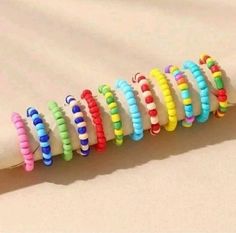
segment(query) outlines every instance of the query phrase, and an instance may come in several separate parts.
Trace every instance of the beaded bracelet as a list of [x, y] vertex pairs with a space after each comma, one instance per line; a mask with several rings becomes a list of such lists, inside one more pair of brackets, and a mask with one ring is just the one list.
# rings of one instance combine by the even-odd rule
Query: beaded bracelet
[[76, 123], [78, 136], [80, 140], [80, 148], [79, 153], [83, 156], [88, 156], [90, 152], [89, 142], [87, 130], [87, 125], [85, 119], [84, 121], [84, 116], [82, 111], [81, 110], [80, 106], [79, 106], [77, 101], [73, 96], [69, 95], [65, 98], [65, 102], [70, 105], [73, 114], [74, 120], [75, 125]]
[[132, 118], [132, 125], [133, 123], [134, 132], [131, 136], [131, 137], [134, 141], [138, 141], [142, 139], [144, 135], [143, 132], [143, 126], [141, 114], [133, 91], [132, 88], [126, 81], [122, 80], [117, 80], [116, 84], [116, 88], [121, 89], [124, 93], [124, 94], [129, 106], [129, 111]]
[[198, 122], [203, 123], [207, 121], [209, 117], [210, 111], [210, 106], [209, 91], [207, 83], [201, 70], [199, 66], [195, 63], [191, 61], [185, 61], [182, 68], [190, 70], [194, 78], [197, 82], [197, 85], [200, 92], [201, 110], [201, 114], [198, 116], [196, 118]]
[[185, 114], [185, 118], [182, 122], [182, 125], [185, 127], [191, 127], [195, 119], [195, 117], [193, 114], [193, 110], [192, 101], [190, 93], [188, 84], [186, 79], [184, 75], [177, 66], [169, 65], [165, 70], [166, 73], [170, 73], [174, 76], [177, 83], [178, 87], [181, 92], [182, 101], [184, 106]]
[[84, 98], [87, 103], [89, 110], [90, 113], [92, 117], [93, 123], [95, 126], [96, 130], [97, 142], [96, 147], [95, 147], [97, 151], [101, 152], [105, 150], [106, 146], [106, 139], [103, 126], [103, 122], [101, 116], [100, 110], [96, 101], [94, 97], [93, 96], [91, 91], [86, 89], [82, 93], [81, 97], [83, 100]]
[[115, 100], [115, 98], [111, 90], [110, 86], [106, 85], [101, 85], [98, 90], [106, 99], [106, 102], [109, 108], [110, 112], [111, 120], [113, 125], [115, 138], [116, 145], [122, 145], [123, 143], [124, 134], [122, 125], [121, 116], [120, 117], [118, 106]]
[[224, 89], [224, 85], [222, 77], [222, 73], [220, 68], [217, 64], [215, 60], [212, 59], [209, 55], [203, 54], [200, 59], [199, 62], [201, 64], [207, 64], [207, 66], [211, 71], [217, 89], [217, 93], [216, 94], [219, 104], [219, 106], [215, 113], [215, 116], [219, 118], [224, 116], [227, 111], [228, 107], [228, 103], [226, 90]]
[[144, 98], [145, 98], [146, 107], [148, 111], [149, 117], [150, 115], [151, 127], [150, 132], [152, 135], [156, 135], [160, 132], [161, 128], [159, 122], [157, 107], [154, 100], [153, 96], [150, 90], [150, 86], [148, 81], [146, 77], [138, 73], [132, 79], [133, 83], [138, 83], [141, 90]]
[[57, 125], [57, 127], [59, 131], [60, 136], [63, 146], [63, 158], [65, 161], [69, 161], [73, 158], [73, 154], [71, 141], [66, 123], [63, 112], [62, 111], [56, 102], [52, 101], [48, 104], [49, 109], [52, 113]]
[[22, 156], [23, 154], [24, 164], [25, 170], [28, 172], [32, 171], [34, 168], [34, 158], [33, 153], [30, 147], [30, 144], [26, 129], [24, 122], [20, 115], [17, 113], [13, 113], [11, 119], [17, 131], [18, 136], [19, 140], [20, 149]]
[[49, 136], [47, 132], [46, 131], [43, 121], [38, 112], [35, 108], [31, 107], [27, 109], [27, 117], [31, 117], [32, 120], [35, 127], [37, 131], [38, 138], [40, 143], [41, 151], [42, 151], [43, 163], [47, 166], [51, 166], [53, 163], [51, 149], [51, 147], [49, 143]]
[[158, 69], [152, 69], [150, 73], [150, 76], [156, 79], [159, 86], [164, 97], [164, 99], [165, 105], [167, 109], [168, 119], [168, 123], [164, 126], [166, 131], [174, 131], [176, 128], [178, 122], [177, 115], [176, 106], [171, 93], [170, 87], [167, 80], [166, 76]]

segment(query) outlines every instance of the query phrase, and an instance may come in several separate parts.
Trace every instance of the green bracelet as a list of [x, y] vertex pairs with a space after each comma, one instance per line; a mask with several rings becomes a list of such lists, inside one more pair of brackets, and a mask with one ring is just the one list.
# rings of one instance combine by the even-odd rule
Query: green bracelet
[[72, 145], [71, 142], [68, 129], [66, 123], [64, 116], [64, 115], [61, 109], [55, 101], [50, 101], [48, 104], [49, 109], [52, 113], [54, 118], [56, 121], [57, 127], [59, 131], [60, 136], [63, 146], [63, 159], [66, 161], [70, 161], [73, 157]]
[[115, 100], [115, 98], [112, 92], [110, 87], [107, 85], [101, 85], [98, 90], [106, 99], [106, 102], [109, 108], [111, 119], [113, 125], [115, 138], [116, 145], [118, 145], [118, 146], [123, 144], [123, 140], [124, 136], [122, 124], [121, 118], [119, 112], [118, 106]]

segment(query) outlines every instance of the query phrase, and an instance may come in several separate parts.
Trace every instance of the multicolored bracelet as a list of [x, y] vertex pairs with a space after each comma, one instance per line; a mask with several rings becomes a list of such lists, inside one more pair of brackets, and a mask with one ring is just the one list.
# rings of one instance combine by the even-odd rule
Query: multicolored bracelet
[[207, 64], [207, 66], [210, 70], [214, 79], [215, 84], [217, 89], [217, 93], [216, 94], [219, 104], [219, 106], [215, 113], [215, 116], [219, 118], [224, 116], [227, 111], [228, 107], [228, 100], [226, 90], [225, 90], [223, 81], [222, 76], [222, 72], [220, 68], [215, 61], [211, 56], [204, 54], [200, 57], [199, 63], [202, 64]]
[[17, 131], [18, 136], [19, 140], [20, 149], [22, 156], [23, 154], [24, 164], [25, 170], [28, 172], [32, 171], [34, 168], [34, 158], [33, 153], [30, 147], [29, 137], [28, 137], [25, 125], [23, 120], [19, 114], [17, 113], [13, 113], [11, 119]]
[[76, 123], [78, 136], [80, 140], [80, 148], [79, 153], [83, 156], [88, 156], [90, 152], [89, 139], [88, 140], [87, 125], [85, 119], [84, 121], [84, 116], [82, 111], [81, 110], [80, 106], [79, 106], [77, 101], [73, 96], [69, 95], [65, 98], [65, 102], [69, 105], [70, 105], [74, 120], [75, 125]]
[[150, 73], [150, 77], [155, 78], [159, 86], [164, 97], [164, 99], [165, 105], [167, 109], [168, 119], [168, 123], [164, 126], [166, 131], [174, 131], [176, 128], [178, 122], [177, 115], [176, 106], [171, 93], [170, 87], [167, 80], [166, 76], [158, 69], [152, 69]]
[[59, 131], [60, 136], [63, 146], [63, 159], [66, 161], [70, 161], [73, 157], [73, 153], [71, 141], [69, 134], [69, 133], [64, 116], [64, 115], [61, 109], [55, 101], [51, 101], [48, 105], [49, 109], [52, 113], [57, 125], [57, 127]]
[[123, 128], [120, 113], [119, 115], [119, 111], [117, 103], [115, 100], [115, 98], [111, 90], [110, 86], [106, 85], [101, 85], [98, 90], [106, 99], [106, 102], [108, 106], [110, 112], [111, 120], [113, 125], [115, 138], [116, 145], [120, 146], [121, 145], [123, 144], [123, 140], [124, 136]]
[[134, 141], [138, 141], [142, 139], [144, 135], [143, 132], [144, 131], [143, 126], [141, 114], [135, 97], [134, 92], [131, 86], [124, 80], [117, 80], [116, 83], [116, 87], [117, 89], [121, 89], [123, 91], [129, 107], [129, 111], [132, 119], [132, 122], [134, 130], [133, 135], [132, 133], [131, 137]]
[[186, 79], [184, 74], [180, 70], [177, 66], [169, 65], [165, 70], [166, 73], [170, 73], [174, 76], [177, 83], [178, 87], [181, 92], [182, 101], [184, 106], [185, 114], [185, 118], [182, 122], [182, 125], [185, 127], [191, 127], [193, 122], [194, 122], [195, 118], [193, 111], [192, 101], [189, 89], [188, 83]]
[[185, 63], [184, 61], [183, 68], [185, 69], [189, 69], [197, 83], [198, 89], [199, 89], [201, 106], [201, 111], [200, 115], [196, 117], [197, 121], [201, 123], [203, 123], [207, 121], [209, 117], [210, 111], [210, 105], [209, 90], [208, 85], [200, 68], [197, 64], [191, 61], [186, 61]]
[[51, 166], [53, 163], [52, 157], [51, 148], [49, 141], [49, 136], [47, 132], [46, 133], [46, 128], [41, 117], [36, 109], [32, 107], [29, 107], [27, 110], [27, 117], [31, 117], [32, 120], [35, 127], [36, 128], [38, 137], [40, 144], [42, 154], [43, 162], [46, 166]]
[[134, 84], [135, 83], [138, 83], [141, 90], [144, 98], [145, 98], [146, 107], [148, 111], [149, 117], [150, 115], [151, 127], [150, 132], [152, 135], [156, 135], [160, 132], [161, 128], [159, 122], [157, 107], [154, 100], [153, 96], [150, 90], [150, 86], [148, 81], [146, 77], [138, 73], [137, 73], [132, 80]]
[[106, 148], [106, 139], [104, 130], [103, 123], [101, 115], [100, 110], [96, 101], [94, 97], [93, 96], [91, 91], [86, 89], [82, 93], [81, 97], [83, 100], [84, 98], [87, 103], [89, 110], [90, 113], [92, 117], [93, 123], [95, 126], [96, 130], [97, 142], [96, 146], [96, 150], [100, 152], [104, 151]]

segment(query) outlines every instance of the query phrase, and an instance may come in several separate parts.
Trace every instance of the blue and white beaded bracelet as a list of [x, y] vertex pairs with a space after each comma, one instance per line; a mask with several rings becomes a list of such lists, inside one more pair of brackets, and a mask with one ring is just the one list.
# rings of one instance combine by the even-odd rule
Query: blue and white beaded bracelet
[[117, 80], [116, 83], [116, 87], [117, 89], [121, 89], [123, 92], [127, 101], [129, 108], [129, 112], [131, 116], [132, 120], [133, 127], [134, 131], [131, 137], [134, 141], [138, 141], [142, 139], [144, 135], [143, 132], [144, 131], [143, 126], [141, 114], [135, 97], [134, 92], [131, 86], [124, 80]]
[[208, 85], [200, 68], [197, 64], [191, 61], [186, 61], [185, 63], [184, 61], [183, 68], [185, 69], [189, 69], [197, 83], [198, 88], [200, 92], [201, 110], [201, 114], [196, 118], [198, 122], [203, 123], [207, 121], [209, 117], [210, 111], [210, 105], [209, 90]]
[[43, 162], [46, 166], [51, 166], [53, 163], [52, 157], [51, 148], [49, 141], [49, 136], [46, 130], [45, 124], [44, 123], [40, 115], [36, 109], [32, 107], [29, 107], [27, 110], [27, 117], [31, 117], [32, 120], [35, 127], [37, 131], [37, 134], [42, 152]]
[[84, 116], [78, 103], [74, 97], [70, 95], [69, 95], [65, 98], [65, 102], [70, 105], [72, 113], [73, 113], [74, 121], [77, 127], [77, 130], [78, 136], [80, 140], [80, 149], [79, 153], [83, 156], [88, 156], [90, 152], [89, 139], [88, 140], [87, 125], [85, 119], [84, 121]]

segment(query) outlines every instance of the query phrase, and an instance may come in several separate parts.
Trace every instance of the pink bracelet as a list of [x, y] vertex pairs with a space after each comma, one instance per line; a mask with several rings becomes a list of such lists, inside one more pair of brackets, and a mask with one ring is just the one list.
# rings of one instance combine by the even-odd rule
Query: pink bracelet
[[18, 136], [19, 140], [20, 150], [22, 155], [23, 155], [25, 166], [25, 170], [28, 172], [33, 170], [34, 168], [34, 159], [33, 154], [30, 148], [29, 138], [28, 137], [24, 122], [20, 115], [17, 113], [13, 113], [11, 119], [17, 131]]

